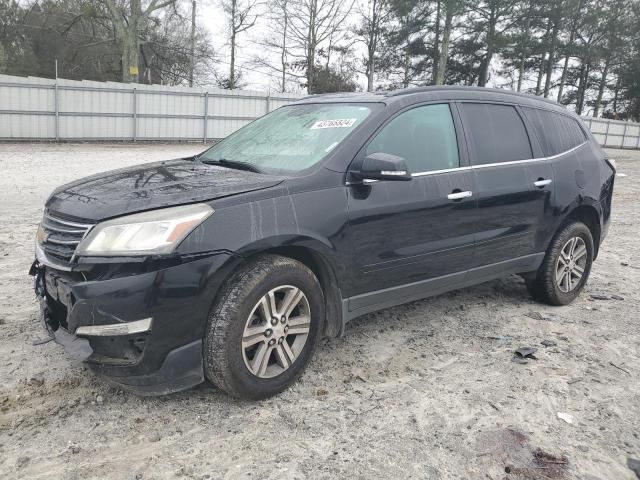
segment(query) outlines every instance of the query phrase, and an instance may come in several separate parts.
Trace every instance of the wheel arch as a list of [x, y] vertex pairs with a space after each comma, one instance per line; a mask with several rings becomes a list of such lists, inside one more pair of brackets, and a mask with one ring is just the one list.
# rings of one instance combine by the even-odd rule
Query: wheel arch
[[300, 262], [309, 268], [318, 279], [322, 288], [325, 299], [325, 319], [324, 336], [331, 337], [341, 336], [344, 332], [344, 322], [342, 316], [342, 299], [339, 286], [334, 268], [326, 258], [320, 253], [308, 247], [296, 246], [281, 246], [271, 248], [260, 252], [260, 254], [270, 253], [294, 259]]
[[[329, 259], [329, 254], [323, 251], [328, 249], [327, 243], [305, 239], [304, 245], [294, 244], [293, 239], [286, 241], [276, 241], [273, 239], [260, 241], [255, 244], [248, 245], [236, 252], [229, 260], [224, 277], [220, 284], [221, 285], [228, 281], [239, 268], [259, 256], [265, 254], [273, 254], [297, 260], [312, 271], [320, 283], [325, 300], [325, 315], [324, 336], [331, 337], [342, 336], [344, 332], [344, 321], [342, 313], [342, 299], [339, 281], [334, 263]], [[214, 305], [218, 295], [217, 291], [213, 303]]]
[[589, 229], [592, 235], [594, 243], [594, 261], [597, 257], [599, 250], [601, 235], [601, 226], [599, 213], [595, 206], [583, 204], [572, 210], [567, 217], [567, 221], [576, 220], [585, 224]]

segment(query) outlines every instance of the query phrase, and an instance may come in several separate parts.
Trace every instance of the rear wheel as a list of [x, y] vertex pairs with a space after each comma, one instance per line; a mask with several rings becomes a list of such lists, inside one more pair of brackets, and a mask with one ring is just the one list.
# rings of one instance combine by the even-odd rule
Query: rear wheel
[[589, 229], [585, 224], [576, 221], [566, 225], [556, 234], [547, 251], [543, 262], [535, 276], [526, 280], [527, 288], [533, 298], [542, 302], [558, 306], [568, 304], [578, 296], [586, 283], [592, 266], [594, 250], [593, 238]]
[[224, 286], [211, 312], [206, 334], [204, 352], [205, 374], [210, 381], [233, 396], [250, 399], [266, 398], [280, 392], [294, 382], [301, 374], [309, 362], [318, 343], [324, 317], [324, 298], [319, 282], [308, 268], [296, 260], [274, 255], [263, 255], [240, 268]]

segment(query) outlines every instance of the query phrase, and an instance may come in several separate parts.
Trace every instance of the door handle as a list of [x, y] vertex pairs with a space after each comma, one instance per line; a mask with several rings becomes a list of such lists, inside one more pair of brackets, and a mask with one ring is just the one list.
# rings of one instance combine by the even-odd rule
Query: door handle
[[550, 179], [538, 179], [538, 180], [534, 182], [534, 186], [540, 188], [541, 188], [548, 185], [552, 183], [552, 180]]
[[470, 197], [473, 195], [472, 191], [455, 191], [447, 195], [448, 200], [456, 201], [461, 200], [465, 198]]

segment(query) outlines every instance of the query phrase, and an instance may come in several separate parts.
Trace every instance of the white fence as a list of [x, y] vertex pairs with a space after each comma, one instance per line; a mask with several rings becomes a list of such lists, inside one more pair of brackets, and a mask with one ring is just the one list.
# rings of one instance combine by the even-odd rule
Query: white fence
[[90, 141], [123, 140], [127, 141], [152, 140], [204, 141], [223, 138], [252, 120], [301, 97], [290, 94], [271, 94], [263, 92], [162, 86], [108, 82], [81, 81], [0, 75], [0, 140], [77, 140]]
[[583, 121], [587, 124], [597, 141], [603, 146], [613, 148], [640, 149], [640, 123], [603, 119], [604, 118], [583, 117]]
[[[124, 140], [204, 141], [223, 138], [240, 127], [274, 109], [301, 98], [293, 94], [271, 94], [263, 92], [179, 87], [108, 82], [81, 81], [0, 75], [0, 141], [22, 140], [89, 141]], [[640, 123], [585, 117], [585, 121], [602, 146], [617, 148], [640, 149]]]

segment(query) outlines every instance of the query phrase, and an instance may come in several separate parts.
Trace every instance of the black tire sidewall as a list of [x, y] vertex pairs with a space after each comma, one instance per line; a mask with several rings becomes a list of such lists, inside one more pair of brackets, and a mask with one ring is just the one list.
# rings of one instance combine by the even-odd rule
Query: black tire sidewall
[[[593, 261], [594, 253], [594, 245], [593, 238], [589, 229], [586, 225], [580, 222], [574, 222], [565, 226], [553, 240], [542, 267], [541, 278], [537, 279], [539, 288], [541, 288], [543, 294], [552, 305], [566, 305], [573, 301], [582, 291], [589, 277]], [[580, 237], [585, 243], [587, 250], [587, 259], [584, 272], [577, 287], [571, 291], [566, 293], [561, 291], [556, 282], [555, 274], [557, 261], [561, 251], [565, 244], [573, 237]]]
[[[322, 290], [318, 281], [311, 271], [301, 263], [291, 259], [277, 260], [271, 263], [262, 259], [254, 270], [250, 268], [241, 276], [231, 280], [238, 282], [229, 286], [233, 305], [227, 305], [225, 312], [231, 315], [228, 322], [215, 322], [218, 313], [214, 307], [205, 338], [205, 374], [209, 370], [208, 366], [211, 360], [207, 355], [211, 348], [223, 349], [225, 367], [226, 371], [224, 385], [216, 380], [220, 373], [206, 376], [211, 380], [233, 395], [245, 398], [257, 399], [269, 397], [283, 390], [297, 379], [307, 366], [320, 339], [324, 320], [324, 300]], [[309, 303], [311, 318], [309, 335], [301, 353], [291, 366], [281, 374], [272, 378], [259, 378], [252, 374], [245, 365], [241, 347], [241, 341], [246, 322], [253, 308], [268, 291], [283, 285], [291, 285], [301, 289], [306, 296]], [[217, 328], [218, 335], [212, 335]]]

